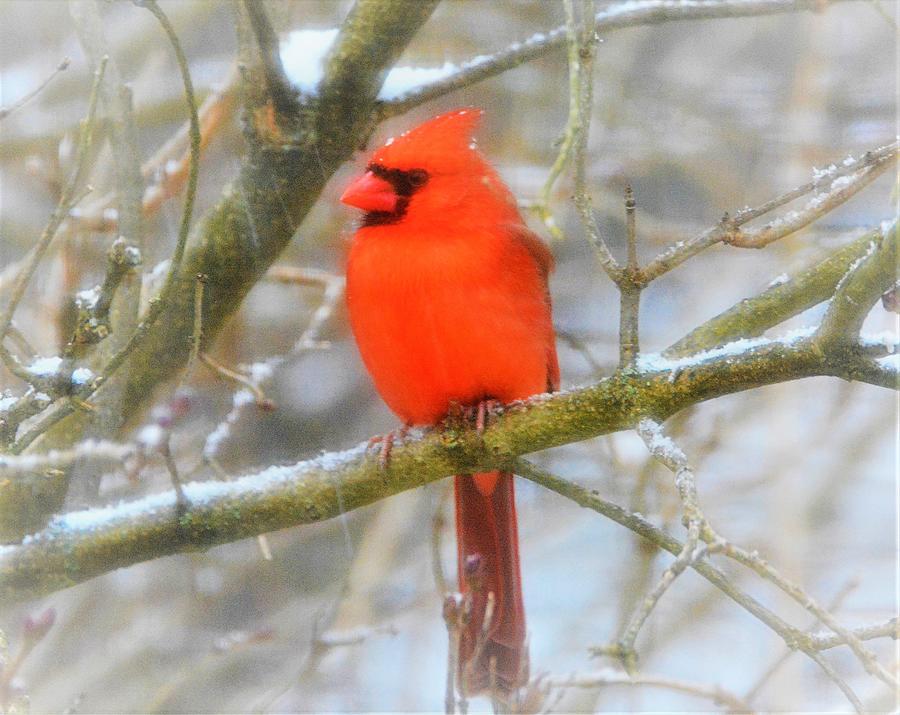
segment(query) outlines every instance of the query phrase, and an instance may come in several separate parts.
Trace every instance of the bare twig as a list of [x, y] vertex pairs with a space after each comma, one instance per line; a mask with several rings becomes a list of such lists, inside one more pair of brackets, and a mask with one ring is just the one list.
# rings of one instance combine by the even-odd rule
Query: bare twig
[[259, 405], [267, 404], [271, 402], [264, 392], [259, 386], [257, 382], [238, 371], [230, 368], [222, 364], [206, 353], [199, 353], [198, 358], [213, 371], [225, 378], [233, 381], [241, 385], [252, 393], [255, 402]]
[[[142, 200], [142, 210], [145, 218], [155, 215], [167, 199], [178, 195], [185, 186], [190, 174], [190, 120], [186, 123], [162, 145], [141, 167], [142, 176], [152, 182], [145, 189]], [[204, 100], [197, 111], [200, 124], [201, 141], [200, 145], [201, 153], [232, 115], [236, 104], [236, 70], [232, 69], [220, 87], [213, 90]], [[71, 211], [65, 223], [76, 229], [101, 232], [114, 231], [118, 228], [119, 215], [113, 207], [115, 195], [110, 193]]]
[[643, 285], [639, 279], [641, 272], [637, 257], [635, 216], [636, 204], [631, 186], [627, 186], [625, 193], [626, 228], [627, 248], [627, 264], [617, 283], [620, 293], [620, 370], [633, 367], [640, 351], [639, 329], [640, 302]]
[[94, 74], [87, 115], [82, 125], [75, 162], [75, 168], [64, 189], [56, 208], [35, 247], [29, 254], [16, 279], [9, 302], [0, 315], [0, 357], [11, 372], [22, 379], [28, 381], [30, 376], [2, 344], [8, 331], [17, 307], [43, 256], [53, 240], [67, 213], [80, 197], [81, 186], [87, 171], [100, 87], [108, 59], [104, 57], [100, 62]]
[[757, 230], [742, 231], [738, 229], [725, 235], [723, 241], [732, 246], [743, 248], [762, 248], [807, 226], [847, 201], [881, 175], [891, 164], [896, 155], [876, 161], [853, 175], [836, 178], [827, 192], [813, 196], [801, 210], [790, 212], [785, 216]]
[[[633, 531], [663, 549], [677, 556], [683, 551], [683, 544], [669, 536], [637, 514], [628, 511], [571, 482], [562, 479], [520, 458], [516, 464], [516, 473], [535, 482], [607, 517]], [[718, 569], [705, 560], [698, 560], [691, 563], [691, 568], [706, 579], [781, 637], [790, 648], [800, 650], [817, 663], [854, 704], [859, 702], [858, 698], [810, 642], [806, 634], [792, 626], [740, 589]], [[606, 653], [606, 649], [601, 647], [600, 652]]]
[[[785, 649], [785, 651], [766, 668], [753, 685], [749, 688], [744, 697], [747, 702], [752, 702], [763, 688], [779, 670], [790, 658], [794, 651], [790, 649]], [[850, 580], [838, 593], [831, 601], [828, 606], [829, 610], [833, 611], [839, 608], [844, 599], [859, 585], [859, 580]], [[815, 619], [808, 628], [808, 631], [820, 624], [819, 620]]]
[[843, 639], [861, 662], [866, 671], [892, 688], [900, 687], [900, 683], [878, 662], [874, 654], [827, 610], [821, 606], [799, 586], [790, 581], [756, 553], [730, 543], [713, 530], [704, 517], [697, 503], [693, 474], [683, 453], [661, 431], [659, 425], [649, 420], [644, 420], [638, 424], [638, 430], [653, 455], [676, 475], [676, 484], [685, 507], [685, 515], [689, 522], [696, 521], [699, 536], [710, 548], [731, 558], [752, 570], [767, 581], [771, 582]]
[[564, 4], [566, 15], [566, 30], [569, 79], [569, 111], [558, 154], [549, 172], [539, 196], [533, 207], [539, 217], [555, 240], [563, 237], [550, 208], [552, 192], [557, 180], [574, 156], [580, 133], [587, 129], [583, 122], [583, 113], [581, 109], [582, 86], [585, 81], [592, 82], [592, 67], [591, 56], [583, 63], [580, 54], [581, 46], [594, 40], [585, 34], [592, 33], [593, 2], [584, 8], [586, 16], [580, 29], [575, 11], [574, 0], [567, 0]]
[[[815, 179], [753, 209], [740, 211], [733, 217], [726, 214], [717, 225], [688, 240], [675, 244], [660, 254], [642, 269], [642, 280], [649, 282], [671, 270], [698, 253], [718, 243], [736, 240], [742, 225], [811, 192], [818, 190], [825, 182], [829, 182], [834, 191], [826, 194], [820, 203], [827, 204], [829, 211], [849, 198], [875, 178], [870, 172], [882, 173], [897, 157], [898, 144], [894, 143], [876, 150], [868, 152], [858, 159], [820, 173]], [[774, 223], [762, 231], [768, 236], [783, 237], [811, 223], [820, 216], [818, 199], [814, 198], [804, 210], [794, 213], [790, 220], [779, 223], [777, 230]], [[855, 173], [855, 178], [844, 181]]]
[[667, 677], [647, 675], [631, 675], [611, 670], [602, 670], [598, 672], [551, 677], [547, 681], [553, 688], [597, 688], [606, 686], [623, 685], [654, 687], [695, 696], [708, 700], [717, 705], [723, 705], [733, 712], [750, 713], [754, 710], [747, 700], [718, 686], [713, 686]]
[[0, 120], [4, 119], [23, 107], [45, 89], [59, 74], [68, 69], [71, 62], [70, 58], [64, 57], [50, 75], [34, 89], [25, 95], [8, 107], [0, 107]]
[[[896, 616], [883, 623], [861, 627], [851, 631], [854, 636], [861, 641], [887, 637], [900, 641], [900, 622]], [[833, 633], [820, 633], [811, 635], [811, 642], [814, 647], [820, 650], [825, 650], [847, 644], [841, 635]]]
[[450, 486], [446, 486], [441, 489], [437, 505], [436, 505], [432, 522], [431, 543], [432, 572], [436, 591], [443, 597], [450, 593], [448, 581], [444, 573], [441, 550], [443, 533], [446, 524], [445, 512], [451, 491]]
[[612, 650], [607, 652], [620, 658], [628, 673], [634, 675], [636, 667], [636, 655], [634, 645], [640, 630], [661, 598], [678, 576], [695, 563], [706, 556], [706, 547], [698, 547], [702, 530], [706, 523], [698, 504], [694, 476], [682, 451], [662, 433], [661, 425], [647, 418], [638, 423], [637, 430], [652, 456], [661, 462], [675, 474], [675, 480], [684, 510], [684, 519], [688, 528], [687, 538], [675, 561], [666, 569], [656, 585], [639, 605], [624, 633]]
[[52, 450], [44, 454], [10, 455], [0, 456], [0, 477], [6, 478], [27, 475], [42, 470], [67, 467], [77, 461], [87, 460], [96, 468], [106, 465], [120, 465], [135, 453], [136, 449], [134, 444], [112, 442], [105, 440], [85, 440], [66, 450]]
[[189, 232], [197, 186], [200, 148], [200, 131], [195, 97], [187, 59], [175, 32], [167, 17], [154, 0], [132, 0], [135, 4], [147, 8], [158, 20], [165, 32], [174, 50], [182, 76], [185, 98], [189, 110], [191, 159], [183, 212], [178, 237], [166, 279], [158, 297], [152, 301], [146, 315], [123, 347], [114, 354], [104, 367], [102, 372], [94, 382], [91, 392], [82, 399], [86, 399], [103, 385], [125, 361], [139, 344], [162, 313], [175, 289], [180, 265], [185, 249]]

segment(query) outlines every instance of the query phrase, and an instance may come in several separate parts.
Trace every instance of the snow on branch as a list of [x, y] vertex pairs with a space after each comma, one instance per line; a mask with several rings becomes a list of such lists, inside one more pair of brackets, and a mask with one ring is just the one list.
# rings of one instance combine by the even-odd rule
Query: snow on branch
[[521, 455], [632, 427], [645, 415], [661, 420], [693, 404], [727, 394], [778, 382], [819, 375], [852, 376], [857, 366], [851, 360], [841, 370], [828, 363], [809, 339], [791, 342], [769, 341], [683, 367], [674, 379], [669, 371], [619, 372], [599, 383], [508, 405], [503, 415], [480, 437], [468, 425], [449, 423], [443, 430], [424, 435], [419, 432], [393, 450], [390, 465], [383, 469], [377, 459], [368, 457], [364, 446], [287, 466], [276, 466], [226, 482], [196, 482], [183, 485], [188, 508], [179, 512], [173, 490], [112, 506], [64, 514], [17, 545], [0, 547], [0, 600], [16, 601], [61, 589], [116, 569], [166, 555], [205, 548], [283, 528], [327, 519], [414, 487], [451, 475], [508, 467]]
[[896, 218], [883, 224], [880, 230], [873, 238], [865, 254], [852, 263], [836, 287], [834, 294], [819, 331], [819, 340], [824, 344], [856, 342], [865, 319], [872, 307], [886, 290], [896, 283], [897, 277], [898, 240], [900, 240], [900, 229]]
[[[378, 114], [381, 119], [402, 114], [414, 107], [454, 91], [495, 76], [561, 48], [565, 45], [567, 34], [564, 25], [549, 31], [537, 33], [494, 54], [477, 56], [456, 66], [448, 62], [439, 68], [401, 72], [406, 82], [394, 81], [389, 74], [382, 93]], [[608, 7], [595, 15], [595, 32], [600, 35], [627, 28], [681, 21], [744, 17], [821, 10], [830, 3], [813, 0], [631, 0]], [[402, 78], [398, 67], [396, 79]]]

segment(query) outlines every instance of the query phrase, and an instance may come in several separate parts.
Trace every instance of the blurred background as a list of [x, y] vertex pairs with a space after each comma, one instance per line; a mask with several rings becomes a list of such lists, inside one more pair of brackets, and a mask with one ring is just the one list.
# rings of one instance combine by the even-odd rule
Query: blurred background
[[[255, 539], [124, 569], [33, 603], [0, 609], [0, 626], [15, 649], [25, 615], [53, 605], [58, 621], [24, 665], [15, 685], [30, 697], [32, 712], [197, 712], [442, 711], [447, 644], [435, 571], [455, 581], [455, 549], [447, 481], [394, 497], [330, 522], [268, 534], [269, 560]], [[589, 174], [602, 230], [616, 252], [624, 248], [623, 187], [631, 182], [637, 199], [640, 254], [643, 260], [715, 223], [726, 212], [754, 206], [812, 178], [813, 170], [891, 142], [896, 134], [896, 4], [876, 1], [840, 3], [817, 13], [665, 24], [604, 34], [598, 49]], [[896, 613], [895, 394], [875, 387], [816, 378], [725, 397], [677, 415], [667, 426], [694, 464], [705, 513], [724, 536], [761, 554], [852, 626], [885, 620]], [[243, 409], [215, 447], [217, 461], [229, 476], [350, 446], [397, 426], [364, 373], [340, 303], [322, 328], [328, 349], [291, 351], [324, 296], [321, 286], [260, 282], [220, 337], [212, 355], [230, 367], [282, 357], [264, 388], [277, 410]], [[671, 559], [616, 524], [520, 479], [518, 497], [523, 577], [534, 675], [565, 676], [617, 665], [587, 650], [617, 639], [633, 609]], [[73, 135], [86, 106], [91, 76], [65, 1], [4, 0], [0, 5], [0, 105], [8, 106], [39, 84], [68, 55], [72, 64], [30, 103], [0, 123], [0, 266], [11, 267], [37, 239], [72, 163]], [[659, 351], [700, 323], [892, 216], [890, 172], [836, 212], [762, 252], [714, 247], [651, 285], [642, 298], [642, 348]], [[787, 650], [780, 639], [694, 573], [686, 573], [663, 598], [637, 642], [643, 672], [747, 693]], [[459, 104], [486, 107], [479, 144], [523, 202], [538, 196], [568, 114], [565, 52], [558, 52], [386, 122], [373, 143]], [[553, 245], [558, 267], [551, 283], [564, 386], [588, 383], [613, 371], [617, 361], [618, 296], [580, 232], [567, 175], [558, 183], [553, 210], [567, 238]], [[127, 3], [101, 3], [104, 27], [120, 70], [133, 89], [142, 158], [151, 156], [184, 121], [182, 89], [171, 50], [151, 15]], [[646, 516], [681, 539], [680, 506], [669, 473], [651, 461], [636, 434], [624, 432], [536, 455], [538, 462]], [[565, 21], [561, 3], [444, 0], [400, 62], [435, 67], [488, 53]], [[83, 230], [59, 236], [16, 317], [41, 355], [59, 354], [60, 327], [74, 292], [100, 281], [111, 234]], [[227, 81], [237, 54], [231, 3], [181, 0], [162, 3], [185, 46], [195, 84], [203, 96]], [[355, 217], [336, 200], [363, 157], [337, 174], [278, 264], [339, 273]], [[174, 446], [181, 471], [193, 479], [219, 478], [202, 461], [204, 446], [231, 409], [236, 387], [199, 365], [192, 372], [190, 409], [176, 428]], [[633, 686], [551, 690], [545, 706], [555, 711], [709, 711], [716, 703], [671, 690]], [[849, 704], [815, 664], [795, 653], [758, 691], [753, 706], [780, 711], [848, 711]], [[230, 115], [212, 140], [201, 164], [199, 217], [237, 171], [243, 146], [237, 119]], [[283, 39], [292, 30], [337, 28], [351, 5], [349, 1], [267, 2]], [[182, 201], [165, 202], [147, 225], [144, 267], [148, 272], [173, 251]], [[723, 562], [738, 584], [798, 627], [812, 626], [809, 615], [749, 572]], [[890, 709], [890, 695], [842, 648], [826, 655], [872, 709]], [[109, 502], [169, 487], [162, 465], [152, 461], [135, 485], [118, 472], [105, 475], [100, 494]], [[111, 188], [109, 145], [96, 158], [91, 182], [99, 192]], [[896, 329], [879, 304], [867, 321], [866, 332]], [[891, 670], [897, 668], [891, 640], [869, 643]], [[819, 306], [772, 332], [816, 323], [824, 310]], [[0, 274], [0, 291], [8, 291], [10, 271]], [[490, 709], [489, 702], [475, 699], [472, 710]]]

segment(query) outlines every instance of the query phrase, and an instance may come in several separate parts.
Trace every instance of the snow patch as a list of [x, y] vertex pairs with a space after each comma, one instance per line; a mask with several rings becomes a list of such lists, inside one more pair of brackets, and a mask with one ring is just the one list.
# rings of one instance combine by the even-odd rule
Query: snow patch
[[39, 377], [49, 377], [55, 375], [58, 371], [62, 363], [62, 358], [58, 356], [53, 356], [49, 357], [44, 357], [36, 358], [27, 368], [30, 373]]
[[80, 367], [73, 371], [71, 378], [74, 385], [86, 385], [92, 382], [96, 375], [89, 369], [85, 367]]
[[[288, 78], [295, 87], [306, 94], [314, 94], [322, 78], [324, 70], [324, 61], [338, 34], [338, 29], [311, 29], [293, 31], [280, 44], [280, 53], [283, 67]], [[489, 60], [490, 56], [480, 55], [460, 65], [447, 61], [439, 66], [429, 67], [396, 66], [388, 72], [378, 96], [381, 101], [390, 101], [429, 84], [445, 79], [463, 70], [473, 68]], [[526, 42], [531, 43], [545, 41], [546, 37], [539, 32]]]
[[759, 347], [778, 344], [788, 346], [806, 338], [811, 337], [816, 329], [815, 325], [793, 330], [775, 339], [763, 337], [753, 338], [742, 338], [718, 347], [681, 358], [668, 358], [658, 353], [641, 354], [637, 360], [637, 366], [640, 371], [658, 372], [678, 370], [698, 365], [706, 361], [726, 357], [735, 357], [744, 355], [754, 349]]
[[[362, 443], [350, 449], [287, 466], [273, 466], [256, 473], [230, 481], [189, 482], [183, 485], [184, 493], [189, 503], [188, 510], [212, 507], [219, 502], [255, 496], [297, 484], [307, 475], [323, 470], [337, 470], [358, 460], [366, 453], [367, 443]], [[124, 526], [146, 519], [162, 512], [172, 512], [177, 504], [175, 491], [166, 491], [130, 501], [123, 501], [109, 506], [65, 513], [54, 518], [43, 532], [24, 538], [23, 544], [51, 541], [58, 537], [76, 538], [99, 530]]]

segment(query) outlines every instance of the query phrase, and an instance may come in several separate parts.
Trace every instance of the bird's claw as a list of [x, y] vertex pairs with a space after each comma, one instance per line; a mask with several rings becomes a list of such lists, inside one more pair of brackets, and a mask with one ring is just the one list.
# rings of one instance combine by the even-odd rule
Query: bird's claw
[[479, 436], [483, 435], [485, 429], [490, 425], [491, 418], [501, 414], [502, 404], [499, 400], [491, 399], [486, 399], [480, 401], [469, 410], [469, 418], [474, 421], [476, 431]]
[[393, 447], [395, 441], [404, 439], [410, 428], [410, 424], [405, 424], [398, 429], [393, 430], [383, 435], [376, 435], [369, 439], [367, 446], [367, 451], [378, 445], [379, 464], [382, 469], [387, 469], [390, 464], [391, 454]]

